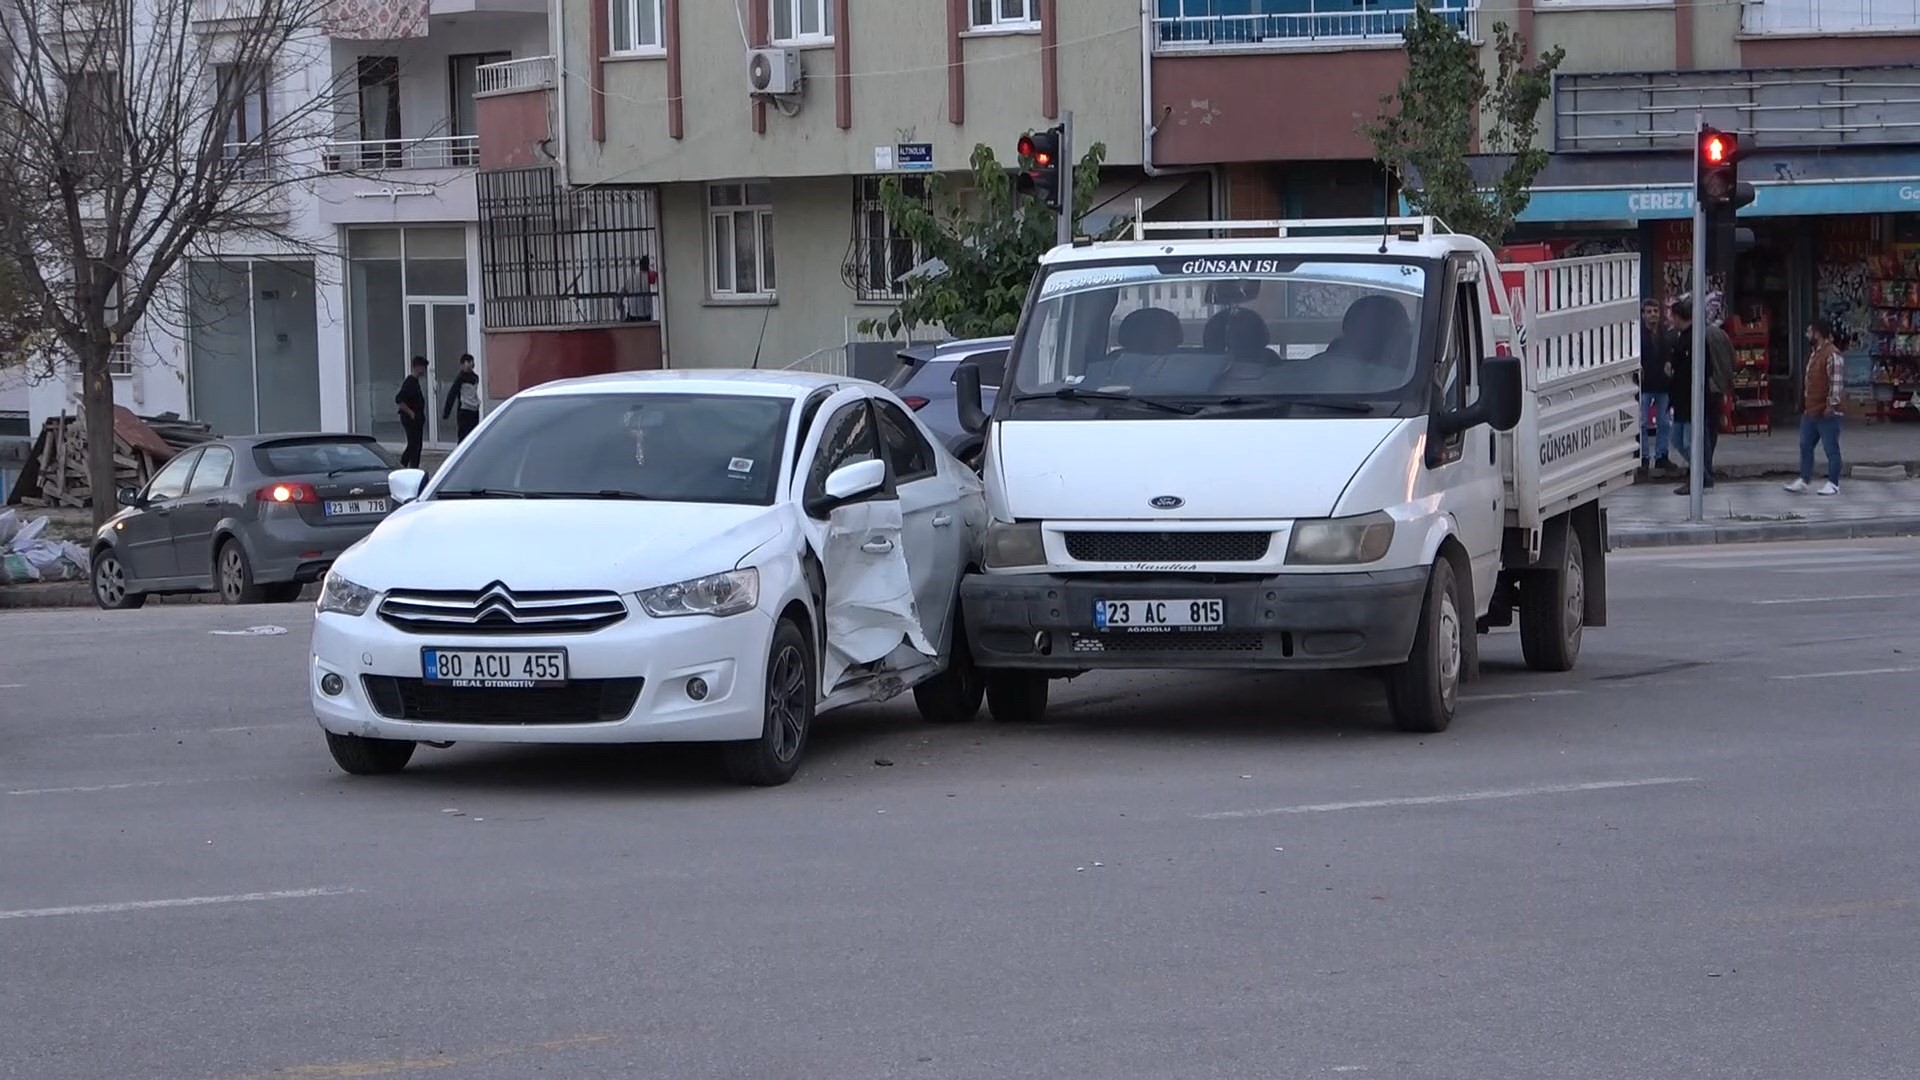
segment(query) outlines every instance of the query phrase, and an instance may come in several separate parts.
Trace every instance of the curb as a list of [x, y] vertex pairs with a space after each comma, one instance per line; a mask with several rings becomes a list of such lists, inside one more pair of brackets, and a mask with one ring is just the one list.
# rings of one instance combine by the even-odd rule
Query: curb
[[[96, 606], [87, 582], [70, 582], [0, 586], [0, 610], [29, 610], [91, 608]], [[147, 605], [220, 605], [220, 597], [211, 593], [150, 596]], [[309, 600], [311, 588], [302, 593], [302, 601]]]
[[1609, 543], [1614, 550], [1785, 541], [1817, 541], [1920, 536], [1920, 515], [1904, 515], [1852, 521], [1810, 522], [1709, 522], [1676, 526], [1616, 527], [1610, 530]]

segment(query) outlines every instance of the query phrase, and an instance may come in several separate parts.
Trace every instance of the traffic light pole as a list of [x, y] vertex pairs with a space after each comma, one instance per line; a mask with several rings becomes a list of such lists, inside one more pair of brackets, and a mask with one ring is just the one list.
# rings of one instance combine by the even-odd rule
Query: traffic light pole
[[[1708, 422], [1706, 400], [1707, 375], [1711, 361], [1706, 354], [1707, 294], [1707, 250], [1708, 244], [1707, 209], [1696, 184], [1693, 201], [1692, 316], [1690, 329], [1690, 436], [1688, 486], [1689, 508], [1688, 521], [1697, 522], [1704, 520], [1705, 451], [1708, 437], [1704, 424]], [[1695, 176], [1700, 174], [1700, 137], [1695, 138]], [[1705, 124], [1696, 113], [1696, 132], [1702, 130]]]
[[1058, 152], [1058, 171], [1062, 209], [1057, 216], [1057, 245], [1068, 246], [1073, 242], [1076, 205], [1074, 193], [1075, 185], [1075, 165], [1073, 131], [1073, 111], [1063, 109]]

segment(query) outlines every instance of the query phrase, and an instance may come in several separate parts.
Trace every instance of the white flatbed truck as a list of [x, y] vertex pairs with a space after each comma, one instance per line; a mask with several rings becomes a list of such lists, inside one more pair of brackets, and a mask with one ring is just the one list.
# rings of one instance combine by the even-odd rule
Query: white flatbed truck
[[1477, 633], [1518, 621], [1525, 661], [1538, 671], [1573, 667], [1586, 627], [1606, 624], [1604, 495], [1631, 482], [1638, 460], [1638, 262], [1632, 254], [1500, 266], [1486, 243], [1413, 220], [1146, 223], [1127, 241], [1074, 243], [1047, 253], [1030, 293], [991, 415], [980, 410], [976, 375], [963, 368], [957, 380], [963, 424], [984, 437], [982, 463], [990, 520], [981, 569], [962, 580], [964, 630], [996, 718], [1035, 719], [1045, 711], [1049, 680], [1110, 669], [1377, 669], [1384, 676], [1393, 722], [1404, 731], [1440, 732], [1454, 720], [1461, 684], [1478, 673]]

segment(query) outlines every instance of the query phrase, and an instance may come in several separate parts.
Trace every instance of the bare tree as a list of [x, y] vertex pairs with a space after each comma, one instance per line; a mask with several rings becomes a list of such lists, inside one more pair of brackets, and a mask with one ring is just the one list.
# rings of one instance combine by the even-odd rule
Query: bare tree
[[343, 29], [330, 23], [333, 0], [0, 0], [0, 254], [0, 265], [13, 276], [39, 334], [41, 366], [77, 363], [81, 376], [94, 521], [102, 524], [113, 511], [115, 482], [113, 358], [132, 332], [182, 295], [176, 279], [185, 259], [215, 239], [241, 239], [283, 250], [307, 244], [285, 213], [288, 189], [309, 182], [320, 164], [320, 145], [330, 134], [351, 76], [332, 72], [328, 34]]

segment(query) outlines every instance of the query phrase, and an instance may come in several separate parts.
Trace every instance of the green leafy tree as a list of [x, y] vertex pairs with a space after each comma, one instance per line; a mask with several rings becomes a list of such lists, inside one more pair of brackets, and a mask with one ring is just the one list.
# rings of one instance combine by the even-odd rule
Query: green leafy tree
[[[916, 273], [903, 281], [905, 298], [890, 315], [861, 322], [862, 332], [896, 335], [928, 325], [939, 326], [957, 339], [1012, 334], [1040, 258], [1057, 239], [1057, 214], [1038, 201], [1016, 192], [1013, 177], [985, 144], [975, 146], [971, 160], [971, 185], [961, 188], [938, 176], [930, 178], [924, 199], [909, 196], [895, 177], [881, 185], [881, 199], [893, 227], [912, 240], [924, 263], [938, 262], [944, 269]], [[1074, 167], [1073, 198], [1076, 225], [1090, 208], [1107, 149], [1096, 142]]]
[[[1415, 212], [1440, 218], [1452, 232], [1476, 236], [1492, 245], [1499, 245], [1529, 200], [1533, 181], [1548, 162], [1548, 153], [1536, 146], [1539, 110], [1551, 95], [1552, 75], [1566, 54], [1559, 46], [1530, 61], [1529, 43], [1503, 23], [1494, 24], [1496, 70], [1490, 86], [1475, 44], [1422, 0], [1403, 32], [1409, 68], [1396, 91], [1382, 97], [1382, 118], [1360, 129], [1373, 143], [1376, 158], [1404, 180], [1410, 168], [1418, 173], [1420, 188], [1403, 190]], [[1481, 149], [1505, 159], [1504, 169], [1490, 189], [1482, 190], [1469, 167], [1468, 153], [1475, 141], [1476, 125], [1485, 120]]]

